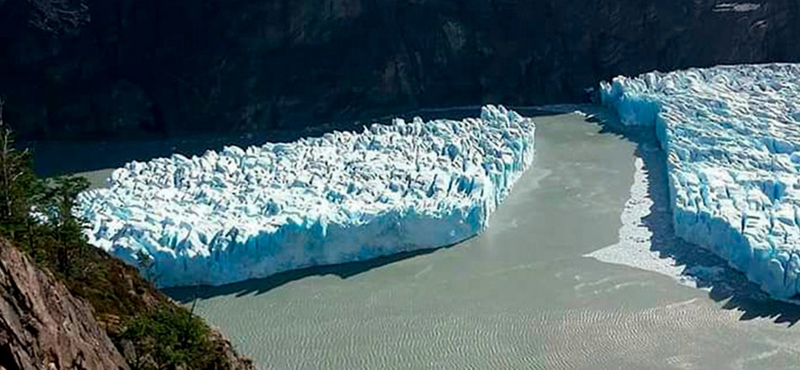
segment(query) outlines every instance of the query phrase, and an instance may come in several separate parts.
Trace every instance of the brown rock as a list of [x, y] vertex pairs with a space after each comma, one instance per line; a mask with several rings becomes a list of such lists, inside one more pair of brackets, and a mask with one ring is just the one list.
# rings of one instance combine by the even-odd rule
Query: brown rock
[[90, 304], [72, 296], [64, 285], [50, 274], [35, 267], [25, 255], [5, 241], [0, 239], [0, 369], [128, 369], [126, 363], [105, 332], [95, 320]]
[[210, 341], [214, 344], [215, 350], [220, 352], [226, 360], [230, 370], [256, 370], [252, 360], [237, 353], [233, 348], [230, 340], [215, 328], [211, 328], [211, 332], [209, 338]]

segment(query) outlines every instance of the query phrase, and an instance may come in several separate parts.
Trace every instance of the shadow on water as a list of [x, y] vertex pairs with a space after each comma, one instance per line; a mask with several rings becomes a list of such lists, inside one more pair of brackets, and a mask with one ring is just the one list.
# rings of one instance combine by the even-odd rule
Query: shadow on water
[[[208, 150], [220, 151], [224, 146], [235, 145], [241, 147], [257, 146], [269, 142], [292, 142], [301, 138], [316, 137], [335, 131], [362, 131], [364, 127], [376, 123], [389, 124], [395, 116], [410, 121], [417, 115], [426, 121], [440, 118], [457, 119], [480, 116], [481, 106], [422, 109], [401, 114], [387, 115], [359, 121], [333, 122], [295, 130], [284, 129], [278, 130], [266, 130], [232, 134], [211, 134], [180, 136], [164, 139], [150, 139], [71, 142], [67, 141], [35, 141], [19, 143], [21, 146], [33, 148], [35, 157], [35, 171], [42, 176], [52, 176], [70, 173], [78, 173], [120, 167], [133, 160], [144, 161], [161, 157], [167, 157], [174, 153], [179, 153], [187, 156], [201, 155]], [[513, 107], [520, 113], [529, 117], [552, 114], [555, 110], [538, 107]]]
[[[363, 261], [332, 265], [316, 266], [302, 269], [283, 272], [263, 278], [250, 280], [218, 286], [203, 286], [168, 288], [162, 290], [176, 301], [187, 304], [197, 298], [202, 299], [207, 299], [220, 296], [234, 295], [238, 297], [251, 294], [262, 294], [296, 280], [314, 276], [336, 275], [343, 280], [386, 265], [449, 248], [460, 243], [442, 247], [405, 252]], [[391, 119], [398, 117], [408, 120], [418, 116], [426, 121], [444, 118], [458, 120], [471, 117], [479, 117], [481, 106], [440, 109], [430, 109], [420, 110], [398, 115], [376, 118], [371, 122], [384, 123], [390, 123]], [[514, 107], [513, 109], [527, 117], [532, 117], [564, 113], [560, 110], [536, 107]], [[347, 126], [337, 124], [337, 130]], [[288, 136], [283, 137], [295, 140]]]
[[[723, 309], [742, 311], [741, 321], [767, 317], [778, 323], [795, 324], [800, 318], [800, 306], [771, 299], [741, 273], [729, 267], [725, 261], [707, 250], [675, 238], [673, 230], [666, 182], [667, 178], [664, 158], [652, 129], [622, 127], [612, 112], [592, 106], [579, 106], [582, 111], [591, 114], [588, 121], [601, 125], [601, 133], [612, 134], [638, 144], [636, 155], [643, 159], [648, 173], [648, 190], [654, 203], [649, 214], [643, 221], [652, 234], [651, 250], [658, 253], [661, 258], [669, 258], [684, 267], [683, 276], [696, 281], [697, 286], [708, 289], [710, 298], [721, 303]], [[120, 141], [75, 143], [49, 142], [32, 143], [36, 153], [37, 172], [45, 176], [64, 173], [82, 172], [121, 166], [132, 160], [144, 160], [179, 153], [187, 155], [201, 154], [207, 150], [219, 150], [228, 145], [248, 146], [261, 145], [266, 142], [291, 142], [303, 137], [319, 136], [332, 131], [358, 131], [372, 122], [389, 123], [394, 116], [410, 120], [417, 115], [426, 120], [443, 118], [456, 119], [480, 116], [480, 106], [441, 109], [428, 109], [356, 122], [339, 122], [316, 126], [314, 129], [267, 131], [225, 136], [210, 135], [147, 141]], [[238, 296], [264, 293], [293, 281], [313, 276], [333, 275], [346, 279], [385, 265], [434, 252], [436, 248], [397, 254], [359, 262], [314, 267], [280, 273], [269, 277], [220, 286], [205, 286], [164, 289], [166, 293], [178, 301], [186, 303], [196, 298], [204, 299], [231, 294]], [[533, 117], [570, 112], [577, 106], [549, 107], [510, 107], [526, 117]]]
[[652, 129], [623, 127], [612, 113], [600, 109], [592, 112], [588, 120], [601, 125], [601, 133], [614, 134], [637, 144], [636, 156], [642, 159], [647, 172], [648, 192], [653, 203], [647, 216], [643, 218], [643, 224], [651, 233], [651, 251], [657, 253], [660, 258], [675, 260], [675, 265], [684, 267], [681, 277], [694, 281], [697, 287], [707, 290], [710, 298], [716, 302], [721, 303], [723, 309], [741, 311], [740, 320], [750, 320], [758, 318], [765, 318], [777, 323], [787, 323], [791, 327], [800, 320], [800, 305], [772, 299], [756, 284], [748, 280], [744, 274], [728, 265], [726, 261], [709, 250], [686, 242], [674, 235], [671, 207], [668, 190], [665, 154], [660, 148], [656, 137]]
[[445, 249], [452, 246], [447, 247], [426, 249], [404, 252], [362, 261], [331, 265], [317, 266], [296, 270], [287, 271], [263, 278], [250, 280], [218, 286], [202, 286], [169, 288], [163, 289], [164, 293], [181, 303], [188, 303], [196, 299], [207, 299], [220, 296], [234, 295], [238, 297], [253, 294], [257, 295], [265, 293], [291, 282], [305, 278], [315, 276], [333, 275], [343, 279], [347, 279], [380, 267], [404, 260], [432, 253], [440, 249]]
[[201, 155], [208, 150], [220, 151], [226, 146], [233, 145], [243, 147], [262, 145], [267, 142], [291, 142], [303, 137], [320, 136], [330, 131], [349, 129], [353, 128], [342, 125], [327, 125], [305, 130], [274, 130], [233, 134], [180, 136], [166, 139], [115, 140], [78, 142], [54, 141], [23, 142], [19, 145], [33, 149], [35, 158], [35, 171], [42, 176], [54, 176], [64, 174], [86, 172], [104, 169], [121, 167], [131, 161], [144, 161], [161, 157], [168, 157], [174, 153], [178, 153], [188, 156]]

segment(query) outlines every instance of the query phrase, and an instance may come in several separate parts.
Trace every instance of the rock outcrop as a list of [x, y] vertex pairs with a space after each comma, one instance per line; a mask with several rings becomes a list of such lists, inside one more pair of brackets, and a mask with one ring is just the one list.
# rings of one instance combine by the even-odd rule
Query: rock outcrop
[[0, 241], [0, 369], [128, 369], [122, 356], [93, 316], [92, 309], [89, 304], [72, 296], [64, 285], [49, 274], [35, 267], [28, 258], [4, 241]]
[[491, 103], [514, 105], [577, 101], [583, 99], [588, 88], [617, 74], [634, 75], [651, 70], [670, 70], [691, 66], [800, 60], [800, 6], [796, 0], [749, 0], [745, 3], [717, 0], [570, 1], [552, 0], [239, 0], [160, 1], [153, 0], [0, 0], [0, 94], [7, 96], [7, 115], [24, 137], [93, 138], [152, 133], [160, 135], [191, 131], [227, 131], [309, 125], [329, 121], [355, 119], [425, 107]]
[[[110, 339], [109, 334], [119, 334], [120, 316], [95, 311], [86, 300], [76, 298], [62, 282], [33, 264], [27, 256], [0, 238], [0, 370], [49, 369], [129, 369], [126, 359], [136, 362], [135, 355], [124, 342], [120, 345], [126, 351], [120, 351]], [[108, 289], [108, 295], [116, 298], [122, 303], [132, 307], [123, 314], [128, 316], [156, 309], [157, 304], [175, 304], [139, 277], [136, 271], [98, 249], [87, 251], [113, 266], [107, 271], [118, 276], [109, 278], [113, 283]], [[253, 361], [236, 352], [227, 338], [215, 328], [210, 328], [208, 341], [217, 361], [214, 365], [218, 369], [241, 370], [254, 370]], [[87, 287], [92, 290], [100, 286]], [[117, 313], [121, 308], [114, 308]]]
[[212, 327], [209, 339], [214, 345], [215, 350], [222, 355], [229, 370], [255, 370], [255, 365], [251, 359], [238, 353], [238, 352], [234, 350], [233, 346], [228, 338], [223, 335], [218, 329]]

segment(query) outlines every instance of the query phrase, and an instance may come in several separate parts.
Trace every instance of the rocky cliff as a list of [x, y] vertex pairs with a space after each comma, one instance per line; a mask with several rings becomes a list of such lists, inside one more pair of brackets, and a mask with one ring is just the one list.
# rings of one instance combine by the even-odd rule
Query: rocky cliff
[[515, 105], [583, 100], [586, 88], [614, 75], [718, 64], [800, 60], [800, 4], [795, 0], [749, 0], [745, 3], [717, 0], [599, 0], [589, 1], [533, 0], [211, 0], [182, 1], [133, 0], [0, 0], [0, 94], [7, 96], [7, 113], [23, 136], [57, 138], [127, 137], [147, 133], [160, 135], [192, 131], [226, 131], [303, 125], [360, 118], [423, 107], [492, 103]]
[[0, 369], [128, 369], [125, 361], [105, 332], [94, 318], [89, 304], [72, 296], [64, 285], [52, 276], [35, 267], [24, 255], [4, 241], [0, 241]]
[[[104, 278], [90, 282], [68, 281], [68, 286], [35, 264], [24, 254], [0, 238], [0, 370], [49, 369], [129, 369], [128, 363], [138, 364], [141, 369], [160, 368], [150, 353], [137, 353], [134, 343], [119, 334], [121, 322], [159, 308], [159, 304], [174, 305], [166, 297], [140, 278], [134, 269], [91, 246], [84, 257], [96, 263], [104, 263]], [[239, 370], [254, 370], [252, 361], [236, 352], [228, 339], [212, 327], [208, 332], [206, 353], [196, 363], [206, 362], [200, 368]], [[116, 336], [119, 346], [115, 346], [109, 335]]]

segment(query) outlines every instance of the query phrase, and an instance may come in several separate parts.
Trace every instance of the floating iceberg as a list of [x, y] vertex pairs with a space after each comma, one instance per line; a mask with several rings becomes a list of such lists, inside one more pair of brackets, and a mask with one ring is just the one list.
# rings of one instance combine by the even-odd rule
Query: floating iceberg
[[800, 288], [800, 144], [800, 64], [771, 64], [767, 65], [728, 66], [664, 73], [652, 72], [633, 78], [619, 77], [601, 85], [602, 103], [616, 110], [624, 124], [654, 126], [661, 146], [666, 153], [669, 178], [668, 183], [673, 210], [673, 219], [676, 235], [687, 241], [710, 249], [723, 258], [770, 294], [781, 299], [797, 295]]
[[88, 239], [93, 244], [130, 263], [135, 263], [139, 251], [153, 257], [156, 281], [159, 286], [216, 285], [271, 275], [282, 271], [318, 265], [358, 261], [399, 252], [447, 246], [475, 236], [487, 227], [488, 217], [505, 198], [514, 183], [534, 159], [534, 122], [503, 107], [485, 106], [479, 119], [423, 121], [417, 117], [410, 123], [397, 118], [391, 125], [374, 124], [362, 133], [336, 132], [288, 143], [268, 143], [259, 147], [227, 147], [219, 153], [211, 151], [190, 158], [177, 154], [143, 163], [134, 161], [112, 172], [108, 188], [81, 193], [75, 212], [89, 221]]

